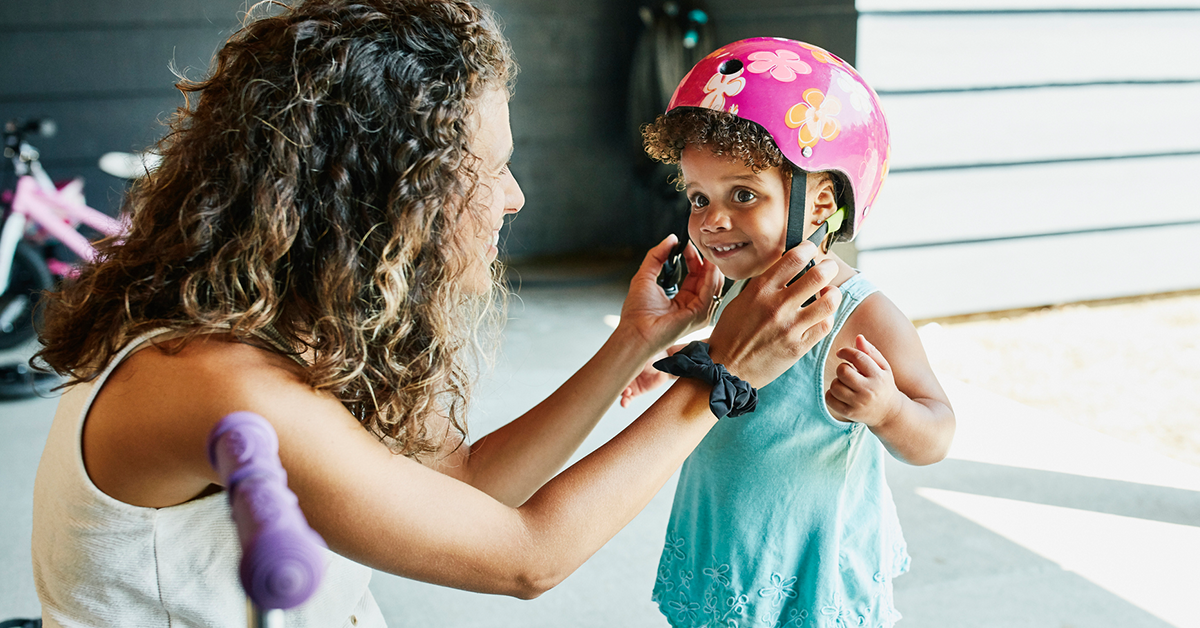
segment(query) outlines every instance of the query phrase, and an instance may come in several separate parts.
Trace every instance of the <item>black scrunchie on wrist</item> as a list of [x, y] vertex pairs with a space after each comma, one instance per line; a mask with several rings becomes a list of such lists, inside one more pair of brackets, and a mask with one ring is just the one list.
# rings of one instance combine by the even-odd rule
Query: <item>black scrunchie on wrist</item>
[[701, 341], [694, 341], [670, 357], [657, 361], [653, 365], [656, 369], [677, 376], [699, 379], [713, 386], [710, 396], [710, 409], [717, 418], [736, 417], [753, 412], [757, 404], [757, 391], [746, 382], [729, 373], [723, 365], [714, 363], [710, 357], [708, 344]]

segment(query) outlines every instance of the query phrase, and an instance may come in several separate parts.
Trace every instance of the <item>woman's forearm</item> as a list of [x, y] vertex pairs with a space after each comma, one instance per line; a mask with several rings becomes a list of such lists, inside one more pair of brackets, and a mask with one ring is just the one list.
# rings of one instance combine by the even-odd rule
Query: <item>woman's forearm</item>
[[635, 342], [626, 330], [619, 327], [595, 355], [576, 373], [546, 399], [520, 417], [482, 438], [471, 446], [465, 461], [461, 479], [509, 506], [519, 506], [563, 467], [628, 384], [637, 374], [658, 347], [646, 347], [644, 342]]
[[581, 565], [645, 507], [715, 424], [717, 420], [708, 409], [709, 388], [696, 380], [680, 379], [640, 417], [610, 441], [562, 472], [533, 495], [518, 511], [530, 535], [541, 551], [528, 566], [529, 584], [535, 594], [554, 586]]
[[[709, 389], [696, 380], [681, 379], [621, 433], [547, 482], [518, 508], [506, 507], [480, 491], [376, 446], [367, 447], [369, 435], [353, 433], [353, 425], [327, 439], [335, 447], [347, 440], [356, 442], [355, 454], [335, 458], [303, 458], [320, 469], [308, 469], [302, 464], [289, 469], [289, 478], [312, 525], [337, 552], [376, 569], [422, 581], [461, 589], [526, 598], [536, 597], [570, 575], [641, 511], [717, 421], [708, 408]], [[394, 473], [367, 473], [381, 463], [393, 467]], [[342, 474], [330, 479], [327, 469]]]
[[[541, 486], [517, 508], [505, 505], [478, 489], [405, 457], [393, 456], [332, 400], [328, 413], [346, 415], [342, 421], [312, 418], [311, 400], [297, 398], [291, 407], [281, 407], [281, 395], [273, 394], [262, 403], [276, 415], [287, 418], [279, 430], [285, 467], [308, 519], [333, 550], [369, 566], [414, 579], [476, 591], [533, 598], [569, 575], [644, 508], [717, 421], [708, 406], [711, 387], [686, 377], [676, 382], [651, 407], [618, 435]], [[806, 260], [792, 253], [729, 306], [743, 326], [714, 329], [710, 354], [737, 376], [759, 387], [770, 382], [828, 333], [840, 293], [827, 290], [807, 309], [799, 306], [834, 274], [821, 264], [788, 289], [783, 282], [797, 274]], [[605, 407], [648, 356], [631, 357], [627, 348], [663, 343], [633, 343], [618, 335], [579, 376], [584, 382], [566, 386], [565, 399], [576, 389], [601, 398]], [[622, 377], [600, 376], [610, 387], [602, 394], [587, 387], [591, 367], [603, 371], [615, 364], [629, 365]], [[535, 439], [531, 433], [515, 441]]]

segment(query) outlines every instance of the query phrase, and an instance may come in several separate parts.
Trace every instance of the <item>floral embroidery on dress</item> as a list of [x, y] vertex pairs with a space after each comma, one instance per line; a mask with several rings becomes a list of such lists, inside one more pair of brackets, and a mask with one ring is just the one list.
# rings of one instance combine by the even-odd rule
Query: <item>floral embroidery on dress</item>
[[700, 607], [699, 603], [691, 602], [686, 595], [681, 594], [677, 601], [672, 601], [668, 603], [668, 607], [674, 612], [676, 616], [682, 623], [685, 619], [692, 624], [697, 620], [698, 616], [696, 612]]
[[866, 615], [871, 615], [872, 609], [870, 606], [862, 608], [864, 615], [854, 615], [849, 609], [845, 608], [840, 596], [835, 594], [831, 604], [822, 608], [821, 614], [831, 619], [838, 627], [862, 627], [866, 626], [867, 619]]
[[793, 587], [797, 581], [797, 576], [792, 576], [785, 579], [778, 573], [772, 573], [769, 585], [759, 590], [759, 596], [767, 599], [777, 606], [782, 605], [785, 598], [796, 598], [796, 593]]
[[752, 73], [760, 74], [769, 72], [773, 79], [782, 82], [793, 82], [799, 74], [808, 74], [812, 72], [812, 68], [808, 63], [804, 62], [796, 52], [789, 50], [778, 50], [774, 53], [767, 51], [758, 51], [751, 53], [748, 58], [753, 61], [745, 68]]
[[672, 579], [670, 570], [664, 564], [659, 568], [656, 580], [657, 585], [667, 592], [673, 591], [676, 585], [673, 579]]
[[715, 595], [707, 592], [704, 597], [704, 603], [701, 611], [707, 616], [716, 616], [719, 611], [719, 601]]
[[747, 81], [741, 76], [744, 70], [739, 70], [733, 74], [727, 75], [719, 72], [713, 75], [704, 87], [706, 95], [699, 105], [703, 107], [720, 111], [724, 111], [726, 98], [734, 96], [741, 92]]
[[[656, 585], [651, 600], [658, 604], [673, 626], [702, 628], [809, 628], [813, 626], [824, 628], [863, 628], [872, 616], [872, 608], [847, 605], [839, 594], [834, 593], [831, 601], [817, 611], [794, 606], [800, 597], [799, 578], [775, 572], [763, 581], [744, 583], [742, 591], [733, 588], [733, 566], [712, 557], [707, 566], [699, 569], [699, 577], [690, 568], [689, 545], [686, 539], [669, 531], [664, 545], [663, 558], [656, 575]], [[895, 615], [889, 600], [883, 599], [881, 608], [889, 616]], [[874, 578], [878, 583], [881, 577], [889, 579], [883, 571], [876, 573]]]
[[778, 628], [781, 612], [773, 609], [768, 609], [765, 613], [758, 616], [758, 623], [768, 628]]
[[664, 544], [663, 554], [664, 558], [673, 558], [676, 560], [682, 560], [686, 558], [686, 554], [681, 550], [685, 544], [684, 539], [677, 537], [673, 538], [669, 531]]
[[708, 576], [718, 583], [726, 587], [730, 585], [730, 581], [727, 575], [730, 571], [730, 566], [726, 564], [723, 564], [715, 568], [705, 568], [702, 573]]
[[745, 611], [745, 607], [749, 600], [748, 596], [741, 594], [743, 595], [732, 596], [727, 599], [726, 604], [729, 608], [727, 615], [730, 613], [743, 614]]
[[780, 625], [780, 628], [798, 627], [803, 625], [804, 621], [808, 616], [808, 610], [792, 608], [788, 614], [788, 621]]
[[835, 595], [831, 604], [824, 606], [821, 610], [821, 614], [826, 617], [830, 618], [840, 626], [847, 626], [845, 619], [849, 614], [843, 606], [840, 596]]
[[832, 141], [840, 134], [840, 124], [837, 117], [841, 110], [841, 104], [835, 97], [826, 95], [816, 88], [810, 88], [803, 93], [803, 102], [793, 105], [785, 115], [785, 122], [788, 127], [798, 129], [798, 142], [801, 147], [815, 146], [819, 140]]
[[681, 588], [690, 588], [691, 581], [694, 577], [693, 571], [687, 570], [689, 571], [681, 571], [679, 575], [680, 575], [680, 584]]

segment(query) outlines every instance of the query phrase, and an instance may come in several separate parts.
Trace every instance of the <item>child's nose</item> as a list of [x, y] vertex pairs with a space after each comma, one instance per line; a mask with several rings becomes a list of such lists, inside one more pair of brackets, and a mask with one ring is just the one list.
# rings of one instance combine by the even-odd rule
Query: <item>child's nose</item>
[[714, 232], [726, 230], [730, 229], [730, 222], [727, 213], [718, 207], [714, 206], [710, 206], [710, 208], [701, 215], [701, 231]]

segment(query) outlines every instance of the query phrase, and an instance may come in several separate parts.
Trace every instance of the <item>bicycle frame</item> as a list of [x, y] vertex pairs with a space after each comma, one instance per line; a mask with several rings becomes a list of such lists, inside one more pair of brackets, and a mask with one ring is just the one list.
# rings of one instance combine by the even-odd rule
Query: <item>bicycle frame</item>
[[31, 222], [65, 245], [86, 262], [94, 259], [95, 249], [89, 240], [76, 230], [75, 225], [80, 223], [88, 225], [106, 236], [115, 236], [122, 231], [122, 223], [73, 198], [79, 190], [70, 186], [58, 190], [37, 160], [37, 151], [22, 141], [20, 155], [14, 157], [14, 164], [18, 166], [18, 178], [10, 213], [0, 231], [0, 294], [9, 288], [12, 261], [17, 245], [25, 237], [27, 225]]

